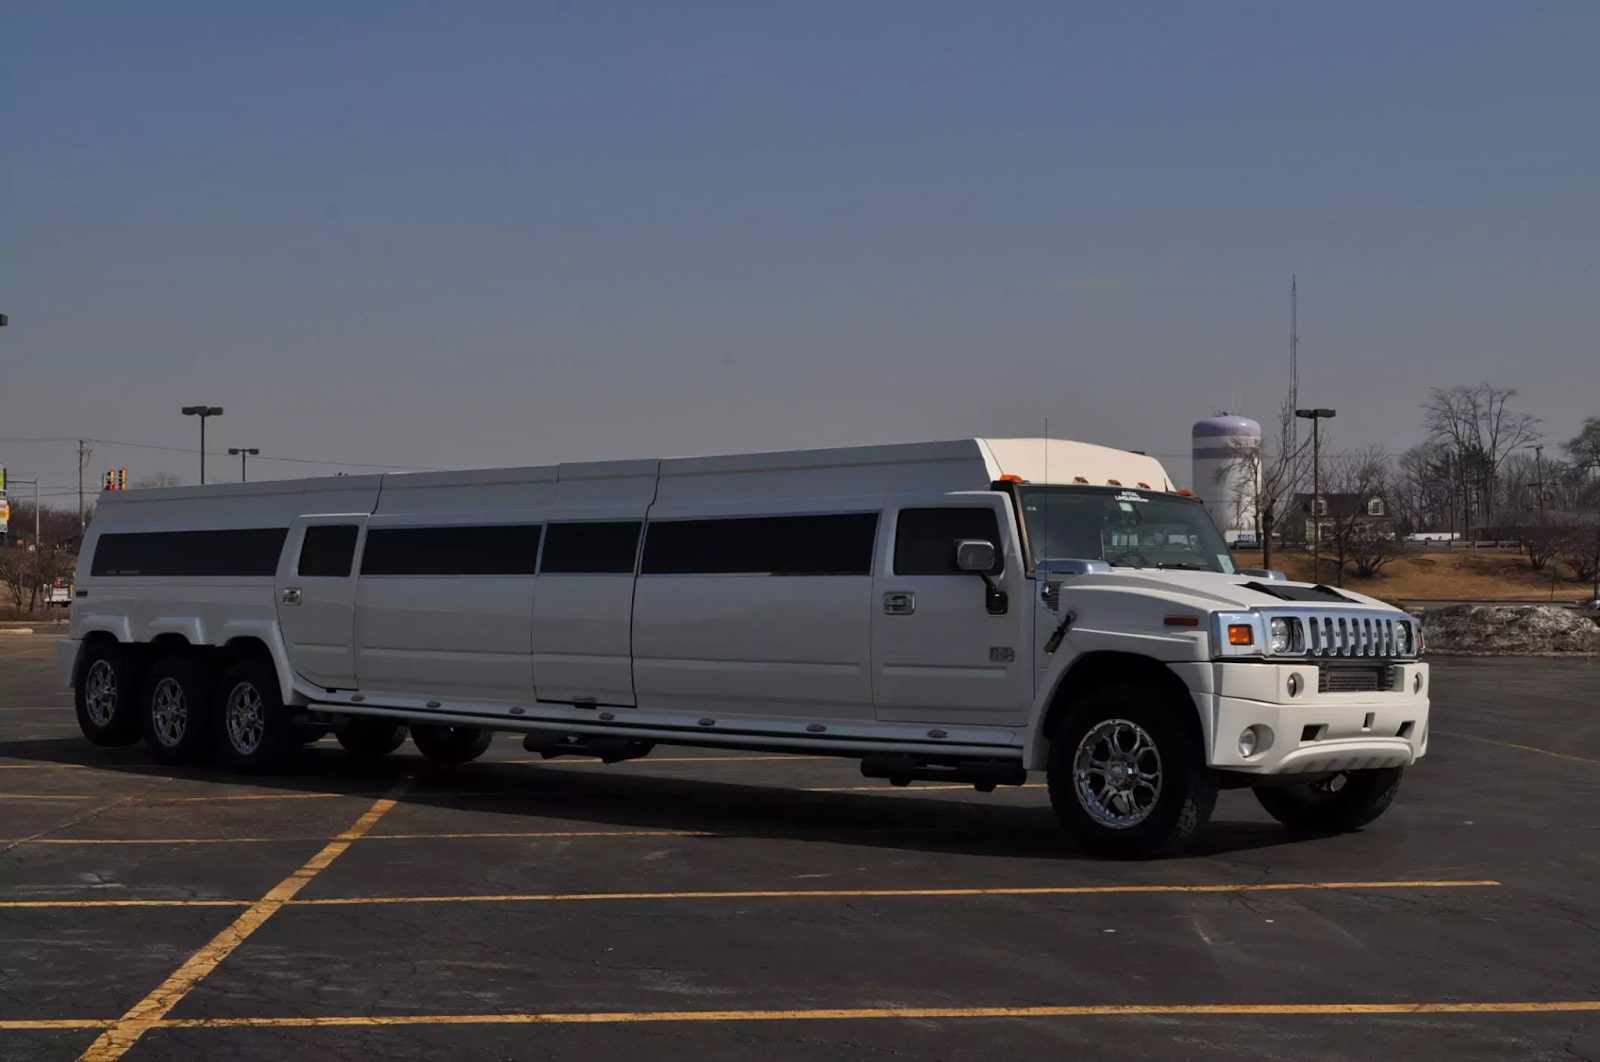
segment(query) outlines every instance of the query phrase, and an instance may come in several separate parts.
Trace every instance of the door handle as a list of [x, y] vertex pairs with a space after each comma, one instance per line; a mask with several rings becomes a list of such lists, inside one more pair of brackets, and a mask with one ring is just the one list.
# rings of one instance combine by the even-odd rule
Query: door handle
[[287, 605], [300, 605], [302, 598], [302, 591], [298, 588], [288, 588], [283, 590], [281, 597], [282, 604]]
[[883, 610], [886, 615], [910, 615], [915, 613], [915, 594], [908, 592], [888, 592], [883, 595]]

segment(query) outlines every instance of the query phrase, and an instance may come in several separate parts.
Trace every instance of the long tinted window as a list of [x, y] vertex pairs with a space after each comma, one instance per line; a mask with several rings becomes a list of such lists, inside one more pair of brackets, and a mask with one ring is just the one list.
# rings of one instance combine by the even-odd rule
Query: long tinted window
[[275, 575], [287, 528], [246, 529], [162, 532], [112, 533], [99, 537], [91, 565], [92, 576], [216, 577], [269, 577]]
[[317, 525], [306, 528], [298, 562], [297, 574], [308, 577], [345, 577], [350, 576], [359, 529], [358, 525]]
[[641, 567], [643, 574], [681, 574], [870, 575], [878, 513], [669, 521], [649, 524]]
[[910, 508], [901, 512], [897, 521], [894, 566], [897, 575], [964, 575], [956, 565], [956, 542], [961, 539], [987, 540], [996, 546], [996, 567], [994, 574], [998, 574], [1004, 551], [995, 511], [991, 507], [968, 507]]
[[497, 525], [491, 526], [369, 528], [361, 566], [362, 575], [530, 575], [535, 573], [541, 529], [540, 525]]
[[541, 567], [543, 573], [633, 573], [641, 526], [639, 522], [553, 523], [547, 528]]

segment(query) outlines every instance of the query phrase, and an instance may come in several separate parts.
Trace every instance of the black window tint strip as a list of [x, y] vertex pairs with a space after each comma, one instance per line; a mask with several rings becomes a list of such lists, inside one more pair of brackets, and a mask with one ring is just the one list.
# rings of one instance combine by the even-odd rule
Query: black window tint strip
[[305, 577], [346, 577], [350, 576], [359, 530], [358, 525], [317, 525], [306, 527], [297, 567], [298, 574]]
[[536, 570], [541, 524], [432, 527], [369, 528], [361, 565], [362, 575], [533, 575]]
[[275, 575], [288, 528], [245, 529], [160, 532], [108, 533], [99, 537], [91, 564], [91, 575], [105, 577], [131, 576], [150, 577], [270, 577]]
[[641, 565], [642, 574], [871, 575], [878, 513], [841, 514], [668, 521], [649, 524]]
[[637, 521], [612, 521], [608, 522], [567, 523], [550, 524], [547, 530], [540, 570], [544, 573], [577, 574], [631, 574], [634, 570], [642, 523]]
[[955, 543], [961, 539], [988, 540], [996, 547], [996, 569], [990, 574], [1000, 574], [1005, 545], [1000, 538], [997, 515], [992, 508], [967, 506], [908, 509], [900, 513], [896, 527], [894, 568], [896, 575], [966, 575], [956, 566]]

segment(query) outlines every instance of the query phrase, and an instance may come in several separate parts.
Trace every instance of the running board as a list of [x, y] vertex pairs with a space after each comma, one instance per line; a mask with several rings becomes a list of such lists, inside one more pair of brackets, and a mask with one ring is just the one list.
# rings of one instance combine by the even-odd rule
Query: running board
[[1020, 763], [1013, 761], [956, 761], [948, 763], [938, 763], [911, 757], [866, 757], [861, 762], [861, 772], [864, 777], [886, 779], [894, 786], [906, 786], [912, 781], [932, 781], [956, 784], [971, 783], [979, 792], [991, 792], [999, 785], [1022, 786], [1026, 782], [1027, 772]]

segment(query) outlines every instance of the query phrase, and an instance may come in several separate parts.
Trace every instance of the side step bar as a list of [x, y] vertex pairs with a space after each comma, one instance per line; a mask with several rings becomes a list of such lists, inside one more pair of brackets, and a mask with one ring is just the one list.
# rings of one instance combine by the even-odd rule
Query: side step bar
[[952, 783], [971, 783], [979, 792], [991, 792], [999, 785], [1021, 786], [1026, 783], [1027, 772], [1020, 763], [1012, 761], [989, 761], [973, 760], [942, 763], [907, 756], [903, 757], [868, 757], [861, 760], [861, 772], [864, 777], [886, 779], [894, 786], [907, 786], [912, 780]]
[[538, 753], [544, 760], [567, 756], [596, 757], [607, 764], [645, 757], [654, 749], [655, 742], [616, 737], [573, 735], [550, 731], [535, 731], [527, 734], [522, 744], [525, 750]]

